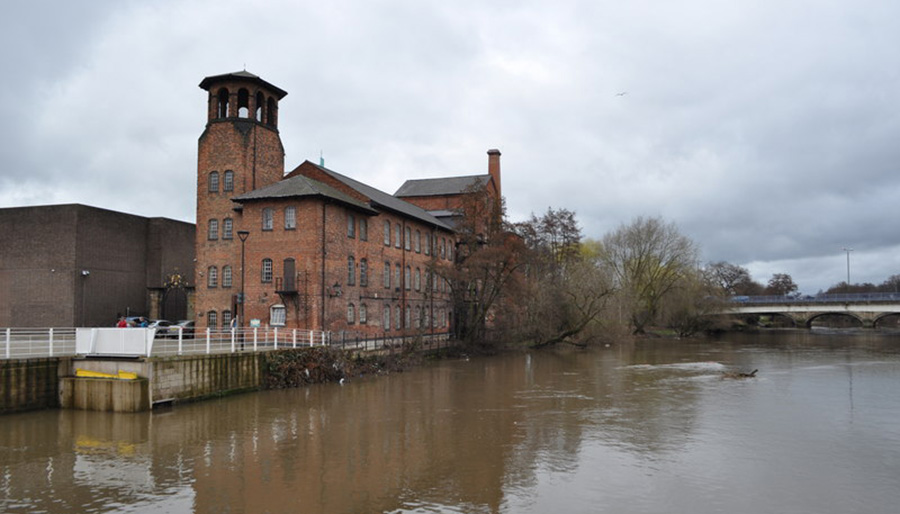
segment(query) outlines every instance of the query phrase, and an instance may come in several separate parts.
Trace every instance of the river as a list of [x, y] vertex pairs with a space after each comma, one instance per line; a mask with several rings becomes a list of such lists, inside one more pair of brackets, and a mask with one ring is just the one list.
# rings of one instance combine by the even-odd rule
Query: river
[[[250, 393], [139, 414], [46, 411], [0, 417], [0, 511], [38, 513], [162, 512], [445, 513], [887, 513], [900, 506], [900, 335], [784, 332], [756, 335], [725, 335], [713, 340], [646, 340], [583, 351], [563, 350], [436, 362], [404, 373], [293, 390]], [[759, 369], [755, 378], [722, 378], [727, 371]]]

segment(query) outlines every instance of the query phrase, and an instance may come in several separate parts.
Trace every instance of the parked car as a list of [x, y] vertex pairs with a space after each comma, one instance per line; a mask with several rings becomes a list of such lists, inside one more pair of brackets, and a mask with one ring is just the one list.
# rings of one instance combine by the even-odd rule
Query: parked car
[[177, 336], [177, 330], [169, 327], [173, 327], [173, 323], [169, 321], [160, 319], [161, 320], [154, 320], [149, 324], [148, 328], [156, 329], [156, 336], [161, 338]]
[[172, 329], [177, 338], [177, 329], [174, 327], [181, 327], [183, 333], [182, 338], [190, 338], [194, 337], [194, 328], [195, 324], [193, 320], [180, 320]]

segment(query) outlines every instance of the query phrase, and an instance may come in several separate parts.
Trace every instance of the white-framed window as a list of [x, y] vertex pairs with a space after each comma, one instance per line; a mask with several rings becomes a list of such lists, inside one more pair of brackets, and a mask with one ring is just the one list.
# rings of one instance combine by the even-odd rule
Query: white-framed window
[[286, 321], [286, 309], [284, 305], [280, 304], [277, 304], [270, 307], [270, 326], [284, 326]]
[[271, 258], [266, 258], [262, 260], [261, 269], [261, 281], [264, 283], [271, 283], [273, 276], [273, 262]]
[[207, 324], [210, 329], [214, 329], [218, 328], [217, 312], [213, 310], [207, 313]]
[[230, 265], [225, 265], [222, 269], [222, 288], [228, 288], [232, 287], [232, 280], [233, 282], [232, 273], [232, 269]]
[[228, 328], [230, 328], [231, 323], [232, 319], [232, 314], [230, 310], [226, 310], [222, 311], [222, 327], [223, 329]]
[[223, 175], [223, 191], [229, 192], [234, 190], [234, 174], [232, 170], [226, 170]]
[[362, 324], [366, 324], [367, 322], [367, 307], [365, 303], [361, 303], [359, 307], [359, 323]]
[[218, 235], [219, 224], [217, 219], [210, 219], [208, 222], [208, 240], [214, 240], [218, 239]]
[[355, 307], [353, 303], [348, 303], [347, 308], [347, 324], [351, 324], [355, 323]]
[[287, 230], [292, 230], [296, 228], [296, 207], [292, 206], [285, 207], [284, 216], [284, 228]]
[[269, 231], [273, 230], [274, 209], [270, 208], [264, 208], [262, 212], [262, 230]]
[[207, 280], [208, 284], [207, 284], [209, 288], [214, 288], [218, 286], [218, 270], [216, 266], [209, 266], [207, 272]]
[[224, 218], [223, 223], [222, 238], [228, 240], [233, 239], [233, 219], [229, 218]]
[[208, 192], [213, 192], [217, 193], [219, 190], [219, 174], [216, 170], [209, 173], [208, 180]]

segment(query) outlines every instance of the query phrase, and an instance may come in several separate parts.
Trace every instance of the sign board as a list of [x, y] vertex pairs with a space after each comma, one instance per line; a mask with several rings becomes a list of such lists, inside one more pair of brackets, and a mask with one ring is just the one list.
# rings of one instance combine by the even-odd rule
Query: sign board
[[257, 328], [261, 326], [261, 324], [260, 319], [251, 319], [250, 322], [250, 327], [253, 328]]

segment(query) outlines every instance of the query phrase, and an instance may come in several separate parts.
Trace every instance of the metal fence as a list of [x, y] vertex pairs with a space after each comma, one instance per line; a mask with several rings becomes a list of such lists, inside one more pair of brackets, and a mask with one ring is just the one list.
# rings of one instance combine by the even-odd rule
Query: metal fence
[[845, 294], [818, 294], [814, 296], [810, 295], [776, 295], [754, 296], [732, 296], [731, 301], [737, 303], [776, 303], [780, 304], [789, 303], [837, 303], [860, 302], [877, 302], [900, 301], [900, 293], [847, 293]]
[[[267, 328], [255, 328], [216, 330], [208, 329], [196, 332], [177, 329], [156, 332], [151, 347], [147, 353], [151, 356], [165, 356], [270, 351], [282, 349], [321, 346], [327, 345], [345, 349], [353, 349], [363, 351], [392, 351], [414, 343], [423, 349], [436, 349], [446, 346], [449, 338], [447, 334], [391, 335], [387, 334], [371, 335], [354, 332], [327, 332], [315, 330]], [[0, 328], [0, 359], [20, 359], [76, 355], [76, 328]]]

